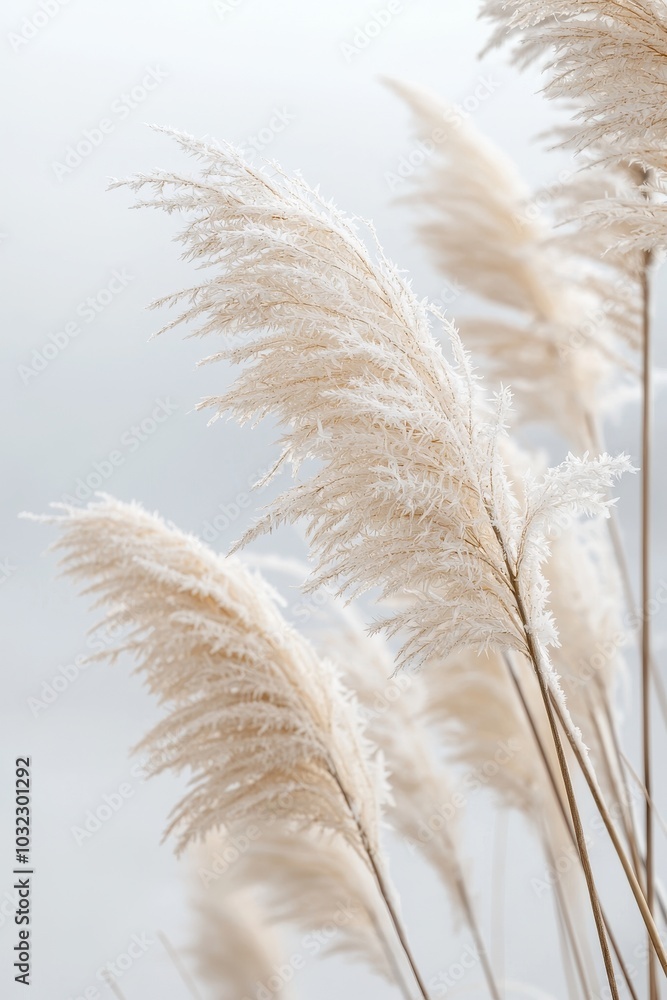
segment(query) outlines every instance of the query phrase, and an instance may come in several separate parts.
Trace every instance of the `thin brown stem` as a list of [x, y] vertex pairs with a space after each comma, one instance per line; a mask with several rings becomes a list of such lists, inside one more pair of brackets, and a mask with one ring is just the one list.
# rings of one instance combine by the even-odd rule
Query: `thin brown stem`
[[[632, 821], [632, 817], [628, 815], [630, 802], [626, 781], [623, 788], [619, 787], [619, 779], [614, 769], [605, 737], [594, 706], [584, 691], [584, 696], [588, 707], [590, 722], [596, 734], [602, 759], [602, 764], [606, 772], [609, 788], [614, 799], [614, 805], [619, 807], [622, 827], [630, 853], [634, 871], [640, 881], [643, 876], [644, 866], [639, 854], [636, 829]], [[604, 704], [605, 699], [603, 693], [599, 693]], [[622, 765], [621, 758], [617, 757], [618, 762]]]
[[492, 966], [496, 969], [500, 981], [504, 979], [505, 957], [504, 912], [505, 906], [505, 879], [508, 835], [509, 813], [504, 810], [497, 814], [495, 823], [493, 876], [492, 889], [492, 932], [490, 949]]
[[375, 932], [377, 938], [384, 953], [397, 985], [406, 1000], [412, 1000], [410, 989], [406, 981], [402, 970], [383, 928], [381, 927], [377, 914], [371, 911], [367, 911], [369, 920]]
[[[634, 867], [638, 877], [643, 870], [643, 860], [640, 856], [638, 836], [624, 759], [616, 726], [611, 707], [602, 684], [598, 683], [601, 703], [610, 734], [621, 785], [620, 789], [614, 784], [616, 797], [621, 804], [624, 820], [624, 825]], [[600, 739], [603, 752], [607, 751], [602, 739]], [[610, 761], [608, 766], [611, 775], [613, 771]], [[593, 706], [589, 711], [594, 712]]]
[[[632, 796], [627, 778], [628, 772], [632, 777], [642, 797], [646, 798], [646, 793], [641, 780], [622, 750], [609, 704], [607, 699], [601, 695], [601, 703], [606, 715], [607, 723], [611, 735], [622, 783], [622, 791], [615, 791], [619, 802], [623, 796], [627, 809], [626, 839], [628, 839], [634, 867], [639, 878], [644, 878], [646, 860], [641, 845], [637, 830], [632, 803]], [[667, 923], [667, 908], [660, 884], [655, 882], [656, 903], [661, 913], [663, 920]], [[658, 823], [663, 831], [667, 836], [667, 828], [656, 806], [655, 801], [651, 800], [654, 821]]]
[[[634, 591], [622, 536], [618, 522], [616, 510], [612, 507], [607, 521], [607, 525], [617, 567], [619, 571], [625, 604], [633, 622], [640, 622], [646, 612], [646, 604], [640, 614]], [[667, 725], [667, 691], [655, 659], [651, 654], [649, 665], [652, 680], [657, 696], [664, 724]], [[586, 412], [586, 422], [590, 440], [591, 449], [598, 454], [605, 451], [603, 436], [592, 412]]]
[[126, 1000], [124, 995], [117, 983], [115, 978], [112, 974], [108, 974], [104, 976], [104, 978], [106, 983], [111, 991], [118, 1000]]
[[[576, 840], [571, 818], [568, 814], [567, 808], [556, 775], [553, 770], [530, 707], [527, 702], [509, 654], [505, 654], [505, 659], [509, 672], [525, 714], [549, 780], [550, 786], [572, 843], [576, 847]], [[620, 947], [614, 934], [608, 918], [602, 907], [602, 915], [607, 933], [627, 986], [633, 1000], [638, 1000], [626, 965]], [[575, 941], [572, 946], [578, 953], [578, 945]]]
[[[655, 886], [656, 903], [661, 913], [663, 921], [667, 924], [667, 904], [660, 883], [656, 881]], [[646, 794], [642, 781], [633, 768], [630, 762], [624, 754], [622, 754], [623, 761], [634, 781], [640, 794], [645, 798]], [[658, 823], [663, 833], [667, 836], [667, 827], [654, 801], [651, 802], [654, 820]], [[645, 854], [640, 848], [640, 857], [644, 873], [646, 863]]]
[[202, 997], [193, 978], [185, 966], [176, 950], [164, 932], [158, 930], [157, 935], [161, 942], [176, 971], [186, 988], [195, 1000], [202, 1000]]
[[462, 873], [459, 872], [456, 881], [456, 886], [464, 913], [473, 937], [474, 943], [477, 950], [490, 993], [495, 1000], [501, 1000], [500, 990], [496, 981], [487, 951]]
[[626, 854], [596, 781], [566, 720], [557, 699], [550, 694], [552, 708], [557, 716], [587, 784], [621, 864], [646, 926], [651, 942], [665, 974], [667, 974], [667, 952], [661, 941], [658, 930], [641, 887], [634, 872], [632, 865]]
[[[653, 819], [651, 806], [652, 788], [650, 677], [651, 653], [651, 620], [647, 612], [650, 593], [651, 484], [652, 476], [651, 449], [652, 414], [651, 377], [650, 297], [649, 282], [650, 253], [646, 250], [641, 273], [642, 311], [642, 409], [641, 514], [641, 671], [642, 729], [642, 760], [644, 784], [647, 794], [645, 806], [646, 884], [646, 899], [650, 912], [654, 912], [654, 852]], [[657, 973], [653, 952], [649, 948], [649, 980], [651, 1000], [658, 1000]]]
[[[635, 599], [622, 538], [613, 508], [608, 519], [609, 532], [621, 578], [627, 608], [635, 622], [641, 623], [641, 638], [642, 760], [645, 777], [648, 768], [649, 783], [651, 778], [650, 701], [650, 681], [652, 680], [664, 721], [667, 725], [667, 693], [656, 662], [651, 653], [650, 618], [648, 608], [650, 585], [650, 463], [651, 423], [650, 315], [649, 272], [652, 253], [645, 252], [640, 282], [642, 298], [642, 384], [642, 493], [641, 545], [642, 555], [641, 586], [642, 592], [641, 613]], [[645, 819], [647, 838], [646, 851], [642, 858], [645, 876], [644, 885], [650, 913], [654, 913], [655, 885], [653, 866], [653, 827], [654, 811], [651, 794], [646, 794]], [[651, 998], [657, 997], [657, 984], [653, 951], [649, 946], [649, 981]], [[601, 450], [600, 443], [601, 438], [592, 414], [588, 413], [587, 418], [590, 434], [596, 450]], [[664, 902], [660, 899], [660, 905], [664, 915]]]
[[566, 996], [575, 1000], [580, 997], [584, 1000], [588, 995], [581, 987], [575, 977], [570, 944], [570, 939], [566, 932], [564, 919], [560, 905], [560, 894], [556, 901], [555, 912], [561, 951], [566, 988]]
[[[622, 758], [626, 766], [628, 771], [632, 777], [643, 800], [648, 798], [646, 790], [641, 779], [632, 766], [632, 764], [623, 753]], [[654, 820], [659, 826], [663, 833], [667, 836], [667, 826], [654, 800], [652, 798], [650, 802], [653, 813]], [[659, 886], [656, 882], [656, 894]], [[643, 859], [643, 864], [645, 864], [645, 859]]]
[[[622, 782], [622, 789], [614, 791], [619, 802], [623, 799], [627, 807], [627, 824], [624, 819], [624, 826], [632, 857], [634, 867], [639, 879], [644, 879], [646, 860], [637, 831], [632, 803], [632, 797], [627, 778], [628, 772], [632, 777], [643, 799], [646, 799], [646, 792], [641, 779], [634, 770], [630, 762], [622, 751], [614, 723], [610, 707], [606, 698], [601, 698], [601, 703], [606, 713], [609, 729], [611, 734]], [[659, 909], [663, 919], [667, 923], [667, 907], [660, 885], [657, 881], [654, 885], [656, 905]], [[654, 800], [650, 800], [654, 820], [667, 836], [667, 829]]]
[[[570, 819], [561, 792], [556, 775], [554, 773], [532, 712], [528, 703], [509, 654], [505, 654], [505, 661], [517, 694], [549, 780], [549, 784], [565, 826], [576, 849], [576, 842]], [[591, 995], [591, 991], [588, 986], [585, 967], [576, 938], [572, 938], [572, 947], [580, 977], [582, 981], [585, 996]], [[549, 851], [548, 842], [543, 838], [545, 852]]]
[[[594, 990], [589, 986], [583, 961], [578, 944], [574, 928], [565, 895], [558, 879], [554, 883], [554, 888], [556, 903], [556, 912], [562, 936], [562, 941], [561, 945], [564, 957], [569, 958], [570, 950], [582, 989], [582, 994], [585, 999], [598, 994], [598, 989]], [[544, 848], [547, 859], [553, 870], [556, 871], [556, 860], [547, 836], [544, 836]], [[573, 992], [570, 984], [569, 993]]]
[[[390, 889], [366, 832], [358, 820], [357, 813], [349, 796], [335, 768], [331, 767], [331, 772], [356, 826], [359, 836], [377, 885], [398, 940], [410, 968], [423, 1000], [430, 1000], [426, 987], [418, 968], [401, 921], [392, 901]], [[406, 1000], [409, 1000], [409, 994], [406, 994]]]
[[577, 847], [581, 860], [603, 958], [605, 969], [613, 1000], [620, 1000], [612, 959], [601, 909], [584, 834], [583, 827], [563, 746], [549, 695], [550, 694], [539, 658], [539, 653], [529, 632], [528, 637], [530, 651], [547, 714], [561, 774], [573, 823]]
[[538, 684], [545, 709], [572, 819], [577, 847], [583, 869], [591, 906], [612, 1000], [619, 1000], [619, 994], [603, 916], [591, 865], [580, 815], [568, 765], [560, 735], [550, 696], [550, 691], [540, 651], [536, 643], [529, 621], [518, 580], [500, 535], [497, 536], [501, 545], [523, 630], [527, 649]]
[[369, 860], [379, 889], [397, 935], [407, 959], [423, 1000], [429, 1000], [426, 987], [415, 961], [400, 919], [391, 899], [391, 893], [383, 874], [381, 868], [376, 859], [374, 853], [369, 846], [368, 853]]
[[[626, 607], [632, 617], [633, 621], [639, 621], [643, 617], [639, 611], [633, 589], [621, 534], [618, 525], [618, 519], [615, 511], [612, 507], [607, 523], [614, 553], [620, 573]], [[655, 658], [651, 655], [650, 666], [652, 679], [665, 725], [667, 725], [667, 692]], [[603, 450], [601, 447], [596, 450]]]

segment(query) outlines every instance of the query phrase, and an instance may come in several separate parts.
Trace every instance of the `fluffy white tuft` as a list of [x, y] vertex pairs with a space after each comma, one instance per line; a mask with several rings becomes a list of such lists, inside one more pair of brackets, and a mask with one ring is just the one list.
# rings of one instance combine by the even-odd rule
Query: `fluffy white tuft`
[[[665, 246], [667, 234], [664, 217], [664, 199], [667, 164], [667, 7], [662, 0], [582, 0], [484, 0], [481, 14], [496, 26], [489, 46], [511, 40], [515, 62], [522, 67], [538, 60], [547, 73], [546, 95], [574, 104], [573, 124], [565, 143], [579, 152], [585, 150], [595, 161], [613, 164], [638, 164], [644, 172], [644, 191], [624, 203], [597, 202], [598, 221], [628, 230], [625, 241], [631, 248]], [[646, 203], [646, 197], [663, 204], [660, 209]]]
[[132, 631], [119, 641], [113, 653], [128, 652], [135, 657], [151, 691], [167, 706], [167, 714], [140, 745], [152, 753], [155, 773], [170, 769], [191, 771], [191, 787], [175, 811], [168, 831], [177, 830], [180, 847], [222, 825], [234, 831], [252, 821], [263, 823], [283, 821], [298, 829], [319, 829], [342, 835], [363, 859], [378, 852], [382, 803], [387, 793], [383, 764], [365, 737], [357, 703], [343, 685], [332, 663], [319, 659], [311, 646], [281, 618], [269, 587], [234, 558], [220, 558], [201, 543], [136, 505], [104, 497], [84, 508], [63, 507], [63, 516], [46, 519], [57, 521], [62, 533], [54, 548], [63, 551], [63, 565], [70, 577], [87, 582], [87, 592], [96, 596], [96, 606], [107, 607], [106, 622], [112, 632], [116, 622], [132, 622]]
[[[543, 533], [551, 515], [579, 504], [589, 513], [607, 509], [606, 488], [629, 465], [626, 459], [569, 460], [543, 480], [526, 486], [527, 508], [518, 506], [497, 449], [510, 399], [504, 390], [491, 412], [454, 328], [416, 296], [377, 245], [372, 258], [349, 221], [298, 178], [269, 179], [229, 147], [205, 144], [181, 135], [180, 143], [203, 162], [200, 180], [162, 172], [128, 182], [136, 190], [152, 188], [155, 195], [145, 203], [191, 216], [182, 234], [187, 257], [213, 269], [210, 280], [168, 301], [189, 300], [181, 319], [203, 321], [200, 332], [230, 335], [233, 344], [216, 356], [243, 366], [230, 392], [204, 403], [243, 422], [274, 416], [283, 428], [282, 457], [296, 468], [314, 458], [317, 471], [279, 498], [246, 540], [281, 523], [305, 519], [317, 570], [311, 586], [336, 581], [340, 591], [354, 595], [376, 586], [384, 597], [409, 592], [412, 607], [386, 624], [403, 637], [402, 662], [448, 653], [463, 646], [526, 649], [529, 631], [545, 646], [554, 640], [540, 565], [547, 549]], [[453, 358], [449, 362], [431, 332], [429, 315], [443, 324]]]
[[447, 102], [411, 85], [391, 80], [388, 84], [406, 103], [412, 114], [414, 131], [421, 140], [431, 143], [432, 152], [422, 170], [414, 175], [406, 199], [419, 210], [417, 231], [439, 271], [451, 282], [480, 300], [474, 312], [460, 319], [462, 340], [498, 383], [511, 385], [522, 419], [552, 424], [580, 451], [593, 446], [591, 422], [616, 395], [617, 376], [632, 367], [626, 358], [628, 338], [635, 347], [638, 335], [637, 282], [634, 274], [628, 274], [629, 255], [622, 255], [623, 286], [619, 285], [619, 260], [602, 262], [595, 231], [555, 227], [556, 208], [565, 219], [579, 214], [592, 198], [591, 185], [597, 184], [596, 199], [601, 197], [601, 184], [612, 185], [610, 170], [574, 175], [534, 201], [511, 160]]

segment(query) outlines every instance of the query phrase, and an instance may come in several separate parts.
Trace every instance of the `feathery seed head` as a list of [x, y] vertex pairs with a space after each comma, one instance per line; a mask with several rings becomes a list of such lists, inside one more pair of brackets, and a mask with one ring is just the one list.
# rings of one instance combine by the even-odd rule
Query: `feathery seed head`
[[63, 514], [55, 518], [63, 533], [54, 547], [64, 552], [63, 564], [68, 575], [88, 583], [87, 592], [96, 595], [96, 605], [108, 608], [107, 623], [113, 624], [122, 600], [122, 615], [133, 622], [133, 632], [120, 640], [115, 651], [133, 653], [150, 688], [169, 711], [140, 746], [156, 754], [156, 773], [171, 768], [192, 771], [191, 788], [175, 811], [168, 832], [177, 829], [180, 847], [221, 825], [233, 829], [250, 821], [284, 821], [296, 828], [319, 828], [341, 834], [364, 857], [368, 846], [377, 851], [381, 804], [385, 795], [383, 767], [364, 736], [357, 705], [331, 663], [318, 658], [311, 646], [281, 619], [270, 589], [235, 558], [222, 559], [194, 539], [137, 506], [104, 497], [85, 508], [63, 507]]
[[[160, 172], [127, 182], [135, 190], [151, 188], [154, 194], [146, 203], [191, 216], [181, 235], [188, 256], [214, 269], [208, 281], [180, 295], [191, 303], [180, 318], [204, 322], [199, 332], [231, 335], [231, 347], [216, 355], [242, 367], [231, 391], [204, 403], [245, 423], [273, 415], [283, 427], [282, 454], [297, 469], [308, 458], [319, 463], [316, 472], [279, 498], [246, 540], [281, 523], [306, 519], [310, 544], [319, 565], [311, 586], [337, 581], [340, 591], [355, 594], [377, 586], [384, 597], [408, 591], [415, 600], [408, 615], [398, 615], [387, 625], [404, 634], [403, 661], [448, 652], [463, 645], [525, 648], [526, 638], [508, 569], [512, 564], [526, 586], [525, 610], [530, 628], [544, 645], [553, 639], [540, 567], [546, 547], [541, 533], [552, 509], [582, 501], [585, 510], [606, 508], [605, 488], [627, 465], [625, 458], [581, 462], [572, 458], [527, 491], [531, 507], [519, 510], [498, 451], [510, 397], [505, 389], [497, 397], [495, 413], [488, 405], [455, 329], [416, 295], [378, 247], [372, 258], [351, 223], [298, 177], [269, 179], [228, 146], [213, 146], [179, 135], [180, 145], [203, 161], [200, 180]], [[429, 327], [431, 318], [443, 324], [453, 359], [448, 361]], [[234, 335], [243, 333], [243, 342], [235, 346]]]

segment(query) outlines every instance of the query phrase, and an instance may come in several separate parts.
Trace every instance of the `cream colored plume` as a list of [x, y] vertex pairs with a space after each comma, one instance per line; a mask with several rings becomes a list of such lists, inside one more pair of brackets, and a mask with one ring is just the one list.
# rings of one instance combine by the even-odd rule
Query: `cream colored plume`
[[[406, 671], [395, 673], [394, 657], [386, 640], [378, 634], [369, 635], [359, 614], [354, 607], [331, 598], [311, 620], [310, 633], [314, 646], [329, 656], [339, 666], [346, 684], [358, 699], [368, 736], [382, 751], [391, 777], [391, 798], [387, 805], [387, 818], [398, 834], [412, 847], [417, 847], [439, 876], [458, 912], [466, 892], [459, 831], [460, 807], [453, 805], [455, 794], [445, 767], [440, 763], [432, 735], [424, 724], [425, 707], [428, 702], [430, 675]], [[300, 561], [272, 556], [258, 556], [255, 561], [262, 570], [272, 570], [294, 577], [301, 586], [308, 576], [308, 566]], [[434, 818], [440, 818], [443, 807], [452, 814], [444, 826], [439, 825], [435, 836], [428, 824]]]
[[667, 130], [667, 9], [661, 0], [578, 0], [483, 0], [481, 15], [496, 27], [488, 47], [511, 41], [515, 62], [522, 67], [539, 59], [550, 74], [545, 93], [556, 99], [564, 99], [576, 104], [575, 127], [568, 143], [578, 149], [594, 149], [617, 162], [634, 161], [662, 170], [667, 169], [665, 142]]
[[195, 925], [195, 939], [191, 950], [195, 958], [199, 977], [210, 989], [210, 995], [223, 1000], [249, 998], [257, 995], [258, 984], [263, 985], [275, 1000], [292, 1000], [295, 994], [290, 983], [276, 973], [284, 964], [287, 952], [276, 931], [272, 928], [255, 902], [251, 891], [239, 889], [230, 892], [210, 891], [200, 889], [194, 901]]
[[[589, 518], [585, 522], [565, 515], [551, 530], [548, 543], [550, 554], [544, 570], [549, 591], [550, 606], [558, 629], [559, 641], [550, 653], [565, 693], [568, 709], [592, 754], [600, 782], [610, 797], [614, 797], [606, 776], [606, 756], [610, 746], [601, 743], [601, 733], [607, 737], [618, 685], [625, 671], [623, 649], [628, 639], [624, 615], [623, 588], [606, 524], [601, 518]], [[504, 443], [503, 454], [516, 479], [531, 469], [536, 471], [547, 467], [543, 456], [523, 450], [510, 440]]]
[[604, 166], [589, 164], [570, 175], [566, 182], [549, 186], [537, 197], [549, 205], [550, 213], [559, 224], [552, 229], [550, 243], [563, 260], [568, 260], [579, 285], [585, 287], [593, 305], [582, 326], [581, 335], [594, 336], [596, 345], [604, 352], [616, 347], [615, 354], [609, 354], [610, 361], [638, 377], [637, 353], [641, 348], [642, 297], [641, 278], [645, 266], [644, 255], [640, 251], [629, 252], [627, 245], [631, 232], [621, 219], [616, 226], [609, 217], [603, 226], [599, 224], [598, 209], [601, 205], [612, 206], [630, 202], [639, 210], [642, 202], [642, 171], [635, 165], [622, 163]]
[[621, 199], [599, 199], [592, 211], [597, 224], [627, 231], [624, 243], [632, 248], [664, 246], [667, 240], [667, 224], [664, 194], [667, 166], [667, 8], [662, 0], [618, 0], [612, 4], [604, 0], [484, 0], [481, 14], [495, 26], [489, 47], [511, 41], [515, 63], [522, 67], [537, 60], [549, 76], [544, 92], [553, 99], [567, 101], [574, 109], [567, 144], [578, 152], [584, 150], [596, 161], [614, 164], [637, 164], [644, 170], [644, 190]]
[[[391, 774], [392, 798], [387, 807], [388, 820], [410, 849], [421, 853], [443, 883], [456, 923], [465, 922], [473, 936], [492, 997], [499, 993], [481, 932], [468, 879], [468, 865], [462, 849], [460, 829], [466, 797], [458, 794], [436, 750], [437, 744], [427, 724], [427, 706], [430, 694], [431, 673], [394, 673], [394, 660], [387, 641], [379, 635], [368, 635], [355, 608], [330, 598], [312, 619], [313, 642], [339, 664], [346, 683], [357, 695], [370, 739], [383, 751]], [[303, 583], [309, 568], [295, 559], [259, 556], [255, 560], [260, 567], [288, 574]]]
[[[461, 319], [462, 339], [473, 355], [485, 365], [498, 383], [512, 386], [523, 419], [554, 424], [579, 451], [596, 447], [590, 423], [615, 396], [618, 374], [626, 369], [627, 303], [619, 301], [618, 273], [594, 259], [593, 236], [588, 237], [588, 255], [584, 257], [581, 239], [577, 259], [573, 258], [573, 238], [568, 230], [569, 243], [534, 201], [511, 160], [448, 103], [420, 89], [398, 81], [386, 82], [409, 105], [417, 136], [433, 149], [423, 169], [413, 179], [410, 193], [404, 200], [416, 205], [421, 213], [417, 230], [440, 272], [495, 309], [491, 314], [487, 308]], [[573, 179], [556, 185], [551, 201], [572, 200], [581, 194]], [[637, 299], [637, 281], [628, 280], [628, 296]], [[636, 305], [632, 318], [638, 324]]]
[[[348, 684], [356, 693], [367, 722], [369, 737], [382, 749], [390, 769], [393, 801], [388, 808], [388, 818], [398, 833], [409, 843], [418, 846], [449, 892], [456, 907], [461, 907], [461, 885], [463, 878], [458, 809], [453, 805], [454, 791], [444, 767], [439, 764], [428, 732], [423, 725], [423, 707], [427, 695], [425, 689], [431, 678], [425, 675], [403, 672], [393, 677], [394, 663], [386, 642], [379, 636], [365, 635], [360, 624], [348, 617], [348, 623], [334, 633], [325, 633], [324, 641], [343, 670]], [[453, 815], [435, 836], [425, 836], [429, 823], [443, 807], [449, 807]]]
[[165, 717], [140, 745], [151, 752], [155, 771], [184, 770], [192, 773], [191, 787], [175, 811], [168, 829], [177, 831], [180, 847], [222, 825], [234, 830], [252, 821], [267, 825], [281, 819], [296, 829], [320, 829], [341, 835], [364, 860], [379, 852], [379, 823], [385, 791], [384, 769], [364, 735], [357, 704], [343, 686], [332, 663], [318, 658], [311, 646], [283, 621], [268, 587], [234, 558], [220, 558], [199, 542], [139, 507], [105, 497], [83, 508], [65, 507], [57, 521], [62, 535], [54, 547], [62, 551], [66, 573], [87, 584], [87, 589], [107, 611], [107, 624], [132, 621], [134, 630], [112, 651], [133, 653], [148, 685], [166, 707]]
[[[316, 459], [316, 470], [280, 498], [245, 540], [282, 523], [305, 519], [317, 570], [310, 586], [337, 581], [340, 591], [356, 594], [374, 587], [385, 597], [408, 591], [413, 600], [410, 610], [387, 621], [388, 630], [402, 634], [402, 662], [443, 655], [463, 646], [527, 649], [529, 634], [542, 650], [555, 639], [540, 566], [546, 553], [545, 533], [553, 517], [563, 511], [606, 512], [606, 492], [616, 475], [629, 466], [625, 458], [569, 459], [538, 481], [528, 478], [522, 488], [527, 501], [517, 504], [497, 449], [510, 399], [504, 391], [491, 411], [454, 329], [416, 296], [377, 245], [371, 257], [351, 222], [299, 179], [280, 175], [275, 180], [249, 165], [234, 149], [179, 136], [180, 144], [203, 163], [199, 180], [160, 171], [125, 183], [154, 192], [145, 203], [190, 216], [181, 235], [187, 257], [211, 268], [209, 280], [167, 301], [187, 300], [182, 319], [202, 321], [201, 331], [230, 335], [232, 343], [216, 355], [242, 367], [230, 392], [205, 403], [246, 423], [270, 416], [283, 427], [282, 458], [297, 468], [308, 459]], [[443, 325], [453, 359], [449, 362], [431, 332], [430, 318]]]
[[365, 964], [371, 971], [391, 982], [401, 975], [392, 952], [391, 943], [393, 931], [374, 881], [366, 866], [341, 838], [321, 835], [312, 831], [290, 832], [283, 824], [277, 824], [252, 841], [248, 850], [218, 879], [209, 874], [216, 869], [206, 855], [213, 859], [224, 850], [225, 838], [211, 837], [199, 856], [202, 885], [197, 897], [212, 900], [210, 906], [224, 905], [230, 893], [235, 895], [237, 890], [249, 890], [267, 923], [293, 929], [299, 933], [301, 946], [298, 950], [306, 964], [319, 955], [339, 954]]
[[599, 781], [609, 802], [618, 798], [621, 762], [615, 759], [611, 727], [618, 725], [615, 708], [619, 686], [626, 671], [623, 650], [629, 639], [623, 612], [624, 605], [621, 582], [605, 525], [594, 519], [583, 524], [570, 526], [551, 541], [551, 555], [546, 573], [550, 588], [550, 602], [559, 630], [560, 644], [552, 653], [554, 665], [560, 676], [568, 707], [589, 748]]
[[406, 200], [430, 207], [432, 213], [421, 222], [419, 232], [440, 270], [479, 296], [547, 321], [562, 314], [562, 264], [548, 248], [549, 227], [540, 214], [529, 213], [531, 193], [511, 160], [448, 102], [422, 89], [398, 80], [386, 79], [385, 84], [405, 102], [412, 113], [415, 135], [433, 146], [427, 161]]

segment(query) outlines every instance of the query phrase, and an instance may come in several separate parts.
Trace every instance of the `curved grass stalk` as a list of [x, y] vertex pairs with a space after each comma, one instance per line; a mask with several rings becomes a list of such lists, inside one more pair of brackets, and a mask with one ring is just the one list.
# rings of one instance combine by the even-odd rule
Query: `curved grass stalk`
[[[558, 804], [573, 845], [577, 848], [577, 842], [571, 817], [567, 810], [567, 804], [563, 801], [556, 776], [553, 771], [546, 751], [530, 708], [525, 698], [516, 674], [510, 656], [505, 657], [509, 672], [526, 716], [544, 765], [555, 800]], [[634, 1000], [638, 1000], [635, 993], [630, 976], [619, 945], [616, 939], [607, 916], [602, 908], [602, 916], [607, 933], [629, 991]]]
[[[410, 946], [401, 920], [393, 902], [391, 890], [383, 873], [382, 866], [378, 859], [362, 825], [357, 822], [359, 838], [364, 848], [379, 891], [387, 910], [388, 914], [423, 1000], [430, 1000], [427, 990]], [[352, 816], [356, 820], [356, 811], [345, 789], [338, 776], [334, 771], [333, 776]]]
[[552, 703], [556, 700], [552, 695], [541, 653], [531, 629], [518, 579], [500, 530], [494, 524], [494, 529], [503, 553], [508, 576], [525, 636], [526, 646], [538, 683], [549, 725], [567, 798], [569, 811], [572, 819], [578, 853], [581, 861], [612, 1000], [620, 1000], [605, 924], [587, 847], [580, 814], [569, 770]]
[[[557, 879], [554, 886], [556, 905], [556, 916], [561, 936], [561, 949], [565, 962], [565, 967], [568, 984], [568, 993], [574, 995], [574, 971], [576, 971], [583, 999], [595, 995], [599, 992], [598, 988], [593, 989], [589, 984], [583, 960], [570, 914], [565, 893]], [[544, 849], [548, 862], [555, 871], [556, 860], [548, 840], [544, 838]]]
[[483, 937], [462, 873], [457, 881], [457, 886], [463, 911], [467, 921], [477, 950], [488, 987], [494, 1000], [501, 1000], [500, 991]]
[[499, 970], [499, 978], [501, 982], [504, 977], [504, 956], [505, 950], [503, 917], [505, 897], [505, 882], [504, 877], [506, 864], [509, 817], [504, 811], [497, 816], [494, 833], [494, 860], [493, 869], [495, 876], [493, 883], [493, 926], [491, 946], [492, 960], [494, 967]]
[[[506, 655], [506, 661], [511, 678], [527, 719], [548, 777], [550, 786], [556, 802], [557, 802], [573, 845], [576, 847], [576, 839], [571, 819], [568, 814], [566, 804], [563, 800], [556, 776], [553, 771], [546, 751], [530, 708], [525, 698], [520, 684], [515, 672], [510, 656]], [[608, 917], [602, 910], [602, 914], [608, 936], [625, 980], [628, 989], [633, 1000], [638, 1000], [633, 984], [619, 945], [611, 927]]]
[[202, 996], [198, 989], [194, 979], [189, 972], [178, 953], [165, 933], [161, 931], [157, 931], [157, 936], [161, 942], [167, 954], [179, 977], [194, 1000], [202, 1000]]
[[[643, 778], [646, 791], [645, 816], [646, 862], [646, 899], [649, 910], [653, 914], [655, 903], [655, 890], [654, 837], [652, 803], [651, 705], [651, 620], [647, 612], [650, 595], [651, 563], [650, 559], [652, 462], [651, 443], [652, 420], [650, 298], [649, 274], [651, 252], [645, 250], [641, 277], [642, 299], [642, 360], [641, 515], [641, 658], [642, 754]], [[649, 979], [651, 1000], [657, 1000], [658, 990], [654, 953], [649, 949]]]
[[598, 740], [602, 753], [602, 759], [610, 787], [613, 791], [616, 801], [621, 806], [621, 816], [623, 828], [630, 852], [633, 865], [636, 874], [640, 879], [643, 869], [643, 862], [639, 853], [636, 824], [632, 810], [627, 779], [621, 756], [620, 745], [608, 702], [603, 691], [599, 690], [600, 700], [611, 736], [619, 771], [621, 776], [622, 787], [619, 787], [619, 779], [609, 755], [607, 744], [605, 740], [594, 708], [589, 699], [591, 721], [598, 736]]
[[569, 726], [555, 697], [550, 693], [549, 698], [552, 708], [565, 734], [588, 786], [622, 866], [646, 926], [650, 940], [663, 970], [667, 976], [667, 952], [661, 940], [657, 927], [631, 863], [623, 847], [613, 822], [599, 789], [595, 778], [582, 754], [581, 749]]

